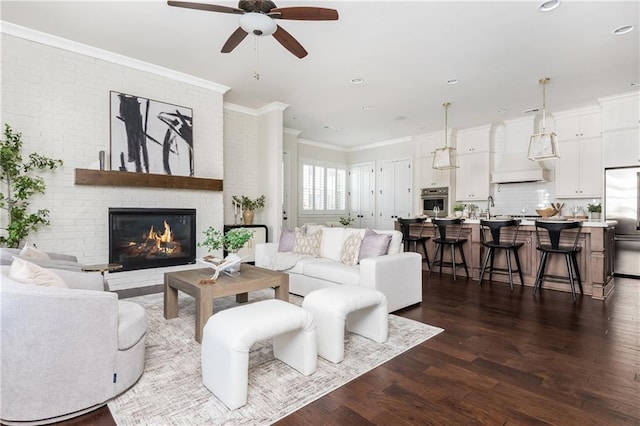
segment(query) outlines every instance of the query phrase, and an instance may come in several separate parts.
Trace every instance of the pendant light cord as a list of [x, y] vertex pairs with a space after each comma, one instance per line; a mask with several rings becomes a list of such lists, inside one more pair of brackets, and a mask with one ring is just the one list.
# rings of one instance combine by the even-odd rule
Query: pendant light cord
[[448, 121], [448, 107], [451, 105], [449, 104], [451, 103], [447, 102], [442, 105], [445, 107], [445, 127], [444, 131], [445, 135], [445, 148], [449, 147], [448, 146], [448, 137], [447, 133]]

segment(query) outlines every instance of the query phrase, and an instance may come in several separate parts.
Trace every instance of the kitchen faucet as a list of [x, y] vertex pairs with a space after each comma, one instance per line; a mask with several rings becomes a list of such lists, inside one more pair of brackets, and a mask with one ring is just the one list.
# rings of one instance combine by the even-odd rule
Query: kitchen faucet
[[494, 200], [494, 198], [490, 195], [487, 200], [487, 219], [490, 219], [491, 217], [490, 209], [491, 207], [495, 207]]

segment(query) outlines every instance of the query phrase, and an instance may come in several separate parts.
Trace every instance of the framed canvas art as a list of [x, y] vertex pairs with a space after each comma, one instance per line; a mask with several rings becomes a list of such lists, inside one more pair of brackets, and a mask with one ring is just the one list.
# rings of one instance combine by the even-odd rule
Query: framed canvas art
[[193, 127], [193, 110], [189, 108], [127, 94], [110, 91], [111, 159], [111, 170], [184, 176], [194, 176]]

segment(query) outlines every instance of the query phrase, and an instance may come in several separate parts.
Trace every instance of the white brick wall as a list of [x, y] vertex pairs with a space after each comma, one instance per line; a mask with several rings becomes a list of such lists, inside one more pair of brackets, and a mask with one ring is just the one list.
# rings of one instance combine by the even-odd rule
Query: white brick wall
[[[1, 119], [23, 134], [24, 155], [34, 151], [64, 161], [64, 166], [56, 171], [42, 173], [47, 185], [46, 195], [34, 198], [32, 209], [49, 208], [51, 225], [30, 236], [29, 240], [38, 244], [41, 249], [76, 255], [82, 263], [102, 263], [108, 260], [108, 207], [173, 207], [197, 209], [197, 237], [210, 225], [223, 228], [223, 193], [217, 192], [144, 188], [117, 188], [98, 186], [75, 186], [74, 181], [74, 168], [97, 167], [98, 151], [105, 150], [108, 154], [110, 145], [109, 90], [117, 91], [192, 108], [194, 113], [195, 174], [199, 177], [223, 179], [223, 101], [221, 93], [161, 76], [8, 35], [2, 33], [2, 76]], [[120, 288], [162, 283], [162, 269], [112, 273], [110, 281]], [[205, 254], [200, 248], [198, 255]]]

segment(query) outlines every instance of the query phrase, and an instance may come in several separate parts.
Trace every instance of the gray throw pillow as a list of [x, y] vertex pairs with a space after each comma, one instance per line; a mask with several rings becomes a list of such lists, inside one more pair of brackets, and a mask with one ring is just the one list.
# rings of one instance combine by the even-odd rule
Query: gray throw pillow
[[392, 238], [391, 234], [379, 234], [372, 230], [367, 228], [363, 237], [359, 253], [358, 262], [363, 259], [369, 257], [374, 257], [387, 254], [390, 242]]
[[279, 252], [288, 252], [293, 251], [295, 244], [295, 232], [287, 229], [283, 229], [280, 237], [278, 249]]

